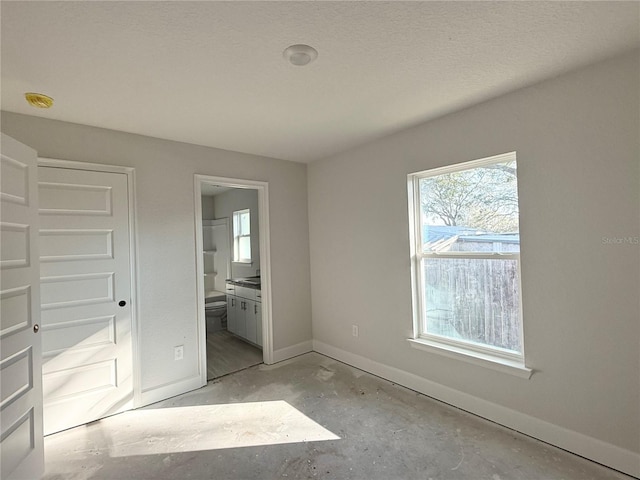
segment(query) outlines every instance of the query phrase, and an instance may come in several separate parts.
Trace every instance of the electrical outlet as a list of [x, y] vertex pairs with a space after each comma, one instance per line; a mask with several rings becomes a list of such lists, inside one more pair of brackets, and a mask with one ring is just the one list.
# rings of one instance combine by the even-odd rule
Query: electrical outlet
[[184, 347], [185, 346], [182, 345], [174, 347], [174, 360], [182, 360], [184, 357]]
[[359, 333], [359, 330], [357, 325], [352, 325], [352, 336], [354, 337], [358, 337]]

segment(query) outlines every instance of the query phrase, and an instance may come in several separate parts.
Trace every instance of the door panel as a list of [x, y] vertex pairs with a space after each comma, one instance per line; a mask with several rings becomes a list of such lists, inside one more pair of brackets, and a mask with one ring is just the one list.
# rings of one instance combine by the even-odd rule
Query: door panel
[[40, 333], [33, 328], [40, 323], [39, 290], [39, 268], [37, 246], [38, 216], [37, 207], [37, 156], [35, 151], [2, 134], [0, 166], [0, 267], [1, 271], [0, 304], [0, 419], [1, 428], [0, 441], [0, 479], [39, 479], [44, 471], [43, 447], [41, 355]]
[[111, 216], [113, 200], [111, 188], [107, 186], [55, 183], [39, 181], [40, 211], [41, 215], [72, 215]]
[[115, 315], [72, 321], [53, 325], [49, 327], [50, 331], [58, 329], [61, 331], [56, 335], [43, 336], [43, 350], [52, 353], [58, 353], [74, 349], [81, 349], [104, 345], [115, 345]]
[[[89, 422], [133, 407], [132, 353], [131, 334], [129, 216], [127, 177], [123, 174], [50, 167], [39, 167], [40, 222], [40, 251], [44, 409], [44, 430], [47, 434]], [[117, 305], [124, 300], [125, 306]]]
[[16, 267], [28, 267], [30, 263], [30, 252], [29, 245], [30, 229], [29, 225], [14, 224], [3, 222], [0, 226], [0, 235], [5, 248], [3, 248], [1, 254], [0, 265], [5, 268]]
[[113, 232], [109, 230], [66, 230], [62, 229], [50, 230], [40, 229], [40, 262], [66, 261], [100, 259], [108, 259], [113, 258]]
[[115, 301], [114, 292], [114, 272], [104, 272], [91, 274], [69, 275], [46, 277], [41, 277], [41, 307], [43, 311], [55, 308], [68, 308], [83, 305], [94, 305], [100, 303]]

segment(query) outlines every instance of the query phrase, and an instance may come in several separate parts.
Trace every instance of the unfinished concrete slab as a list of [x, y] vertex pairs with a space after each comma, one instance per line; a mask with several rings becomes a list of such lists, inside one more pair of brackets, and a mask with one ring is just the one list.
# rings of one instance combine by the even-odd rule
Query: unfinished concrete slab
[[230, 479], [378, 479], [383, 480], [406, 479], [540, 480], [545, 479], [583, 480], [622, 480], [630, 477], [495, 424], [316, 353], [311, 353], [271, 366], [259, 365], [209, 383], [206, 387], [147, 407], [108, 418], [47, 437], [45, 441], [46, 480], [121, 479]]

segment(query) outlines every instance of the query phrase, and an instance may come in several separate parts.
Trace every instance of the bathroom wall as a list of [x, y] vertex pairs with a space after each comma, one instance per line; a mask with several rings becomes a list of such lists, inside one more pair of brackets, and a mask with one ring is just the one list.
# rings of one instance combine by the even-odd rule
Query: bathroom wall
[[214, 196], [204, 195], [201, 196], [202, 216], [203, 220], [207, 220], [214, 219]]
[[[252, 263], [248, 264], [233, 262], [231, 264], [231, 277], [234, 278], [255, 276], [257, 271], [260, 267], [259, 226], [258, 197], [257, 190], [251, 189], [233, 189], [213, 197], [213, 204], [214, 218], [229, 218], [230, 236], [233, 237], [233, 224], [232, 215], [234, 211], [246, 209], [250, 209], [251, 223], [251, 245]], [[231, 241], [230, 246], [231, 254], [233, 259], [233, 242]]]
[[[2, 111], [2, 131], [38, 151], [39, 156], [85, 162], [135, 167], [139, 290], [138, 299], [141, 377], [144, 398], [153, 399], [199, 386], [199, 366], [197, 357], [195, 215], [194, 192], [194, 174], [198, 174], [269, 182], [271, 277], [274, 355], [277, 360], [308, 351], [311, 345], [309, 257], [306, 165], [298, 163], [182, 143]], [[174, 361], [173, 346], [184, 344], [184, 360]], [[297, 262], [289, 261], [293, 254]]]

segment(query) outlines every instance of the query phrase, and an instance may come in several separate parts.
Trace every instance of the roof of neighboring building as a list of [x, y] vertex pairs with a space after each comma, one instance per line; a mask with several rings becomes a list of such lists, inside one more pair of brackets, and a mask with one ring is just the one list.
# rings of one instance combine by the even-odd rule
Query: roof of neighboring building
[[513, 243], [519, 243], [519, 233], [496, 233], [464, 226], [427, 225], [423, 225], [423, 238], [425, 242], [430, 244], [444, 241], [457, 237], [455, 241], [468, 242], [490, 242]]

